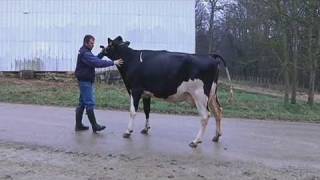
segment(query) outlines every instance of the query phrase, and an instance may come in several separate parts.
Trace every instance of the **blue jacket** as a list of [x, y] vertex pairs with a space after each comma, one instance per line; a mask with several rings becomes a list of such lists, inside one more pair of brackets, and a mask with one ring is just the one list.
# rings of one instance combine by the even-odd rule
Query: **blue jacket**
[[89, 81], [94, 82], [95, 78], [95, 68], [101, 68], [110, 66], [114, 65], [113, 61], [110, 61], [102, 60], [103, 55], [101, 53], [97, 56], [93, 55], [91, 51], [84, 46], [82, 46], [79, 51], [77, 59], [77, 63], [75, 73], [76, 76], [79, 81]]

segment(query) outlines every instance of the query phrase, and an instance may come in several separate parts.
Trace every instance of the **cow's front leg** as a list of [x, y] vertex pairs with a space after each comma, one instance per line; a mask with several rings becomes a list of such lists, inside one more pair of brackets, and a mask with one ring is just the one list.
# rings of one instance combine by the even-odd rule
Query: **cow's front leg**
[[149, 97], [145, 98], [143, 98], [143, 106], [146, 119], [145, 124], [144, 130], [143, 128], [141, 131], [141, 133], [147, 135], [148, 133], [149, 128], [150, 130], [149, 120], [150, 106], [151, 98]]
[[136, 114], [136, 112], [138, 109], [139, 102], [141, 95], [140, 91], [136, 92], [132, 92], [131, 96], [130, 105], [130, 117], [127, 130], [126, 131], [123, 135], [124, 138], [129, 138], [131, 134], [133, 131], [134, 121]]

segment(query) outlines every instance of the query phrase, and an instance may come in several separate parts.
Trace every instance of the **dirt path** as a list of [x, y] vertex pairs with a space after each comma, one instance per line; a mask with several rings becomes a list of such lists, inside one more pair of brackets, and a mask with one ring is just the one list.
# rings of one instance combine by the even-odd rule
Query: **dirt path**
[[46, 180], [57, 179], [62, 180], [66, 179], [89, 180], [97, 179], [122, 180], [169, 179], [194, 180], [221, 179], [225, 180], [230, 179], [281, 179], [285, 180], [290, 179], [296, 179], [315, 180], [320, 179], [319, 171], [315, 169], [307, 169], [291, 167], [277, 169], [271, 168], [259, 163], [251, 163], [234, 160], [230, 161], [217, 158], [211, 159], [195, 156], [186, 157], [172, 156], [131, 156], [123, 154], [106, 154], [102, 155], [74, 152], [68, 152], [50, 148], [42, 147], [0, 143], [0, 179], [37, 179]]

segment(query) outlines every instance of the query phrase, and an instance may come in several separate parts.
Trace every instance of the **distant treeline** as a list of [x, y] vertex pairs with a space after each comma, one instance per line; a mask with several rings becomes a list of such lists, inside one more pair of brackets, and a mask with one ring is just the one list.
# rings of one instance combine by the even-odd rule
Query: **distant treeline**
[[249, 80], [254, 80], [258, 82], [283, 85], [285, 102], [296, 103], [296, 95], [298, 88], [306, 91], [309, 96], [308, 104], [313, 104], [314, 92], [320, 90], [320, 49], [320, 0], [235, 0], [231, 1], [217, 0], [196, 0], [196, 11], [197, 53], [208, 53], [217, 52], [223, 55], [227, 61], [232, 75], [238, 79]]

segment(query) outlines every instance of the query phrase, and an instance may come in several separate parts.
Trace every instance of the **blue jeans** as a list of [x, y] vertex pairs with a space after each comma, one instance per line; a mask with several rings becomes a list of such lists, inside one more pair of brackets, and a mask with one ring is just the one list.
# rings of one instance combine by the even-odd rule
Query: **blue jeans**
[[79, 106], [88, 109], [94, 109], [96, 104], [95, 89], [95, 84], [89, 81], [78, 81], [80, 92], [79, 102]]

